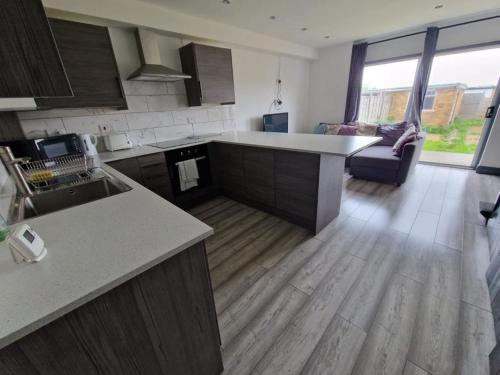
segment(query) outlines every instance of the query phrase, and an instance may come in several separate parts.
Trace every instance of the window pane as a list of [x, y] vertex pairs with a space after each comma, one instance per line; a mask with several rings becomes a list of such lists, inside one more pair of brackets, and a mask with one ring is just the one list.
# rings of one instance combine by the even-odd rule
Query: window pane
[[418, 61], [417, 59], [412, 59], [400, 61], [366, 66], [363, 73], [362, 94], [360, 106], [360, 114], [358, 118], [360, 122], [379, 123], [393, 123], [402, 121], [405, 114], [409, 96], [413, 83]]
[[426, 96], [424, 100], [423, 106], [423, 110], [432, 110], [434, 106], [434, 102], [435, 96], [431, 96], [427, 95]]

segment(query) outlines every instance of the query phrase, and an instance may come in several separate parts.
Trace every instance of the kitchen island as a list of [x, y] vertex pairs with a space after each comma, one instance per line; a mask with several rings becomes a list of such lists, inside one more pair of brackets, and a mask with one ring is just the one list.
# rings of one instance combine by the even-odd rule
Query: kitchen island
[[[183, 139], [177, 144], [173, 141], [134, 149], [102, 154], [103, 160], [124, 173], [133, 176], [141, 175], [139, 170], [131, 170], [130, 166], [141, 162], [149, 154], [166, 152], [168, 161], [168, 151], [207, 143], [213, 181], [213, 188], [206, 190], [215, 191], [241, 202], [285, 219], [317, 233], [339, 214], [342, 192], [345, 158], [379, 141], [381, 137], [344, 136], [255, 132], [231, 132], [225, 134], [194, 140]], [[182, 207], [188, 193], [175, 196], [170, 191], [165, 197]], [[175, 170], [171, 170], [164, 180], [167, 185], [175, 185]]]

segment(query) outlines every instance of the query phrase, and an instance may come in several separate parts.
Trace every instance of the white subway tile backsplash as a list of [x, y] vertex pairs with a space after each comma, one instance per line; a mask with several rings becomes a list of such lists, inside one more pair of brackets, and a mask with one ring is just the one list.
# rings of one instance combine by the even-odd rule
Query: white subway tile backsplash
[[190, 109], [188, 115], [191, 123], [209, 122], [208, 110], [206, 109]]
[[203, 135], [217, 133], [222, 133], [224, 129], [223, 126], [223, 122], [221, 121], [213, 121], [215, 122], [199, 123], [198, 123], [194, 125], [194, 129], [195, 135]]
[[146, 113], [134, 113], [126, 114], [127, 121], [130, 129], [140, 129], [160, 127], [169, 126], [173, 125], [173, 117], [171, 112], [148, 112]]
[[184, 80], [180, 80], [182, 81], [171, 82], [167, 82], [167, 90], [169, 94], [180, 94], [185, 95], [186, 93]]
[[151, 144], [156, 142], [155, 130], [153, 129], [142, 129], [140, 130], [133, 130], [129, 132], [129, 136], [131, 141], [134, 146], [141, 146]]
[[147, 100], [145, 96], [127, 96], [127, 100], [128, 110], [124, 112], [148, 112], [148, 109]]
[[100, 134], [100, 126], [105, 126], [109, 132], [113, 132], [128, 131], [128, 126], [126, 120], [125, 115], [121, 114], [113, 114], [109, 115], [86, 116], [78, 117], [72, 117], [64, 118], [63, 122], [67, 131], [71, 133], [89, 133]]
[[224, 131], [232, 130], [236, 130], [237, 126], [236, 125], [236, 120], [224, 120], [223, 123], [223, 127]]
[[221, 106], [222, 116], [224, 120], [230, 120], [235, 118], [234, 109], [234, 107], [232, 106]]
[[185, 97], [181, 95], [158, 95], [154, 96], [147, 96], [147, 100], [148, 108], [150, 112], [164, 111], [175, 109], [185, 104]]
[[127, 97], [130, 95], [134, 96], [159, 95], [163, 95], [167, 94], [167, 87], [165, 82], [149, 82], [133, 81], [124, 80], [122, 83], [125, 93]]
[[66, 129], [61, 118], [49, 118], [47, 119], [38, 119], [20, 120], [21, 126], [26, 137], [30, 138], [34, 138], [50, 136], [66, 132]]
[[179, 125], [188, 124], [189, 111], [187, 110], [183, 110], [181, 111], [174, 111], [172, 112], [173, 116], [174, 124]]
[[208, 115], [208, 120], [211, 121], [219, 121], [223, 119], [221, 107], [213, 107], [207, 109]]
[[171, 139], [184, 138], [192, 135], [192, 129], [191, 125], [175, 125], [175, 126], [156, 128], [154, 129], [157, 142], [160, 142]]
[[218, 106], [208, 105], [200, 107], [187, 108], [184, 82], [151, 82], [123, 81], [129, 109], [124, 111], [113, 108], [58, 109], [42, 111], [30, 111], [18, 113], [24, 132], [30, 137], [43, 137], [49, 135], [53, 135], [62, 130], [68, 132], [101, 134], [100, 125], [105, 125], [108, 131], [112, 132], [129, 131], [130, 136], [135, 144], [147, 144], [170, 139], [192, 136], [194, 130], [196, 134], [216, 133], [236, 128], [235, 106]]

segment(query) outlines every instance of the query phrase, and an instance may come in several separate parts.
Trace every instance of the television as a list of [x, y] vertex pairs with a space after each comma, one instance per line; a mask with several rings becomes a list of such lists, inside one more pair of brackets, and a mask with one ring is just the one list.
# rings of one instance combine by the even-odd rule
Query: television
[[275, 132], [288, 133], [288, 113], [277, 113], [273, 114], [265, 114], [263, 117], [263, 126], [265, 132]]

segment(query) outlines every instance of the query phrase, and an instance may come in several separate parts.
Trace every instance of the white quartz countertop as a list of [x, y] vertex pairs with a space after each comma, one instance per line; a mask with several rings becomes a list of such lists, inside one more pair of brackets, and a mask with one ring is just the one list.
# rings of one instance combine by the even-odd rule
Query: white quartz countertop
[[204, 137], [197, 142], [175, 146], [163, 149], [149, 145], [131, 149], [112, 152], [105, 152], [100, 154], [101, 160], [107, 162], [155, 153], [212, 142], [217, 142], [276, 149], [313, 153], [328, 154], [346, 157], [360, 151], [365, 148], [375, 144], [381, 140], [381, 137], [349, 136], [324, 135], [293, 133], [277, 133], [252, 131], [240, 131], [238, 132], [230, 132], [219, 135]]
[[111, 197], [25, 221], [45, 240], [48, 255], [40, 262], [33, 264], [14, 264], [5, 241], [0, 244], [0, 348], [9, 344], [67, 313], [211, 235], [213, 229], [172, 204], [107, 166], [103, 167], [130, 186], [132, 190]]

